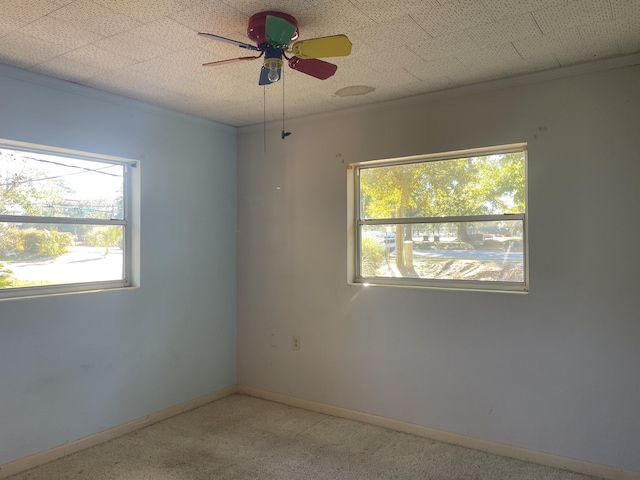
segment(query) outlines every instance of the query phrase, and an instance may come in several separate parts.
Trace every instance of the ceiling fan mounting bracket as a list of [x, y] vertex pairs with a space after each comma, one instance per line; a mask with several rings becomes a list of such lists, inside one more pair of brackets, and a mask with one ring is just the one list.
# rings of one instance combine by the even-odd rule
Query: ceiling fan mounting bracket
[[291, 41], [297, 40], [299, 33], [296, 18], [286, 13], [275, 11], [264, 11], [251, 16], [248, 23], [247, 36], [259, 46], [265, 45], [267, 41], [265, 33], [266, 23], [266, 19], [268, 15], [278, 17], [283, 19], [294, 25], [296, 29]]

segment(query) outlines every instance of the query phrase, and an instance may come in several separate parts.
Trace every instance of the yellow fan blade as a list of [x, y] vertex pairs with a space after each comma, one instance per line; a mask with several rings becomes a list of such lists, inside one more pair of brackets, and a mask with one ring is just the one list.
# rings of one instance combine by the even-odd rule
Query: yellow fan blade
[[324, 58], [329, 57], [346, 56], [351, 53], [352, 44], [345, 35], [330, 36], [312, 39], [299, 41], [293, 44], [291, 51], [299, 58], [305, 59], [316, 58]]

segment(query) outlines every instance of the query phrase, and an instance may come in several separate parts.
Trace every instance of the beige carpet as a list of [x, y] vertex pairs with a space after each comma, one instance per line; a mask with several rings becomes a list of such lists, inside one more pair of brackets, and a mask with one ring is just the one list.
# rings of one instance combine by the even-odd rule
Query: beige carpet
[[234, 480], [257, 479], [353, 480], [402, 479], [466, 480], [473, 479], [502, 480], [586, 480], [595, 478], [450, 445], [361, 423], [324, 415], [242, 395], [233, 395], [119, 438], [14, 476], [10, 480], [112, 480], [200, 480], [223, 479]]

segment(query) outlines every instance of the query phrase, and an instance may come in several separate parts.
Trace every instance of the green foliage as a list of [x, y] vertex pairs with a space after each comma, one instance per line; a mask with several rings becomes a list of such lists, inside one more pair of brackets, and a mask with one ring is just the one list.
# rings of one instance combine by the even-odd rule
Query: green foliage
[[122, 228], [118, 226], [102, 226], [93, 228], [92, 231], [87, 234], [86, 239], [89, 246], [94, 246], [105, 247], [105, 255], [109, 254], [109, 247], [120, 246], [122, 242]]
[[[524, 154], [517, 152], [505, 154], [482, 156], [400, 165], [366, 168], [360, 169], [360, 185], [362, 214], [364, 218], [441, 217], [506, 214], [525, 212], [525, 169]], [[399, 224], [396, 229], [397, 259], [398, 266], [404, 266], [403, 243], [403, 228]], [[458, 226], [458, 239], [467, 243], [473, 243], [472, 236], [467, 233], [468, 224], [460, 222]]]
[[52, 258], [56, 258], [61, 255], [68, 252], [68, 247], [73, 244], [73, 238], [71, 234], [67, 232], [62, 232], [52, 229], [48, 230], [44, 230], [43, 229], [39, 252], [47, 255]]
[[11, 277], [13, 273], [11, 270], [6, 268], [3, 263], [0, 263], [0, 288], [6, 288], [12, 286], [12, 281]]
[[361, 256], [362, 274], [365, 276], [373, 276], [380, 267], [385, 263], [386, 255], [384, 246], [377, 242], [373, 238], [367, 237], [363, 237], [361, 244]]
[[24, 250], [24, 245], [23, 230], [14, 227], [12, 224], [5, 226], [0, 225], [0, 257], [9, 254], [18, 254]]
[[0, 214], [12, 214], [46, 216], [54, 214], [53, 205], [60, 204], [70, 190], [61, 179], [49, 178], [47, 172], [29, 166], [28, 158], [23, 155], [18, 155], [11, 151], [0, 149]]
[[467, 243], [460, 241], [438, 242], [434, 242], [418, 241], [414, 243], [414, 249], [419, 250], [469, 250], [473, 248]]
[[511, 237], [507, 240], [495, 239], [485, 239], [483, 242], [482, 248], [488, 250], [523, 251], [523, 242], [522, 238]]
[[44, 230], [30, 229], [23, 231], [23, 248], [25, 253], [32, 255], [46, 255], [52, 258], [56, 258], [61, 255], [68, 252], [68, 247], [73, 244], [73, 238], [71, 234], [67, 232], [61, 232], [54, 229]]
[[524, 212], [525, 180], [524, 158], [519, 152], [509, 154], [495, 155], [391, 166], [367, 168], [360, 171], [360, 186], [364, 217], [369, 218], [396, 218], [402, 216], [434, 217], [513, 213]]
[[24, 252], [31, 255], [35, 255], [40, 253], [40, 246], [42, 242], [42, 231], [34, 229], [29, 229], [22, 232], [23, 242], [23, 248]]

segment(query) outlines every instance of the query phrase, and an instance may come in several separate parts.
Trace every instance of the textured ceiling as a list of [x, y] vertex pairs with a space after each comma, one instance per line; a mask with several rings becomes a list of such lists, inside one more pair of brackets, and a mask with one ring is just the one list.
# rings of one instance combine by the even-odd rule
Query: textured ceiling
[[[297, 17], [301, 39], [345, 33], [354, 44], [351, 56], [328, 60], [338, 65], [337, 74], [324, 82], [288, 69], [284, 81], [287, 117], [293, 117], [382, 101], [633, 53], [640, 51], [640, 0], [196, 0], [0, 0], [0, 62], [236, 126], [263, 122], [263, 97], [266, 101], [267, 120], [282, 116], [283, 82], [268, 86], [265, 90], [257, 85], [261, 60], [207, 68], [200, 64], [249, 54], [246, 50], [195, 35], [199, 30], [247, 42], [246, 26], [249, 15], [265, 10], [279, 10]], [[356, 85], [375, 86], [375, 91], [364, 96], [342, 97], [335, 95], [336, 90]]]

